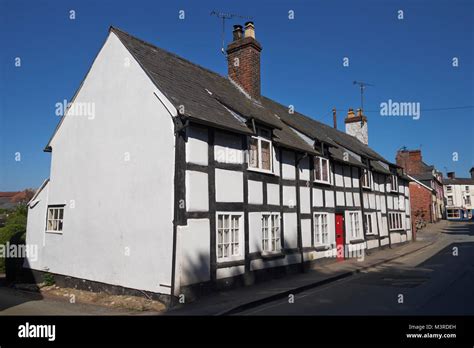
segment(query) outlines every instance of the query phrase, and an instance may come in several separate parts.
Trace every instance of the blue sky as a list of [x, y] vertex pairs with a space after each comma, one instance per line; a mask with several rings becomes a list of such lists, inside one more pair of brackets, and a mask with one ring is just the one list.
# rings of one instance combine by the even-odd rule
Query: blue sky
[[[221, 52], [221, 22], [208, 14], [214, 9], [254, 17], [257, 38], [262, 45], [262, 93], [286, 105], [294, 105], [296, 110], [326, 123], [332, 122], [331, 109], [337, 107], [340, 129], [348, 107], [358, 108], [360, 101], [359, 92], [352, 80], [362, 80], [376, 85], [367, 89], [365, 108], [368, 112], [369, 144], [386, 158], [393, 161], [397, 150], [403, 146], [422, 149], [424, 160], [445, 173], [445, 168], [465, 177], [474, 163], [474, 108], [474, 2], [467, 0], [433, 1], [412, 0], [408, 1], [243, 1], [50, 1], [0, 0], [0, 39], [3, 44], [0, 54], [0, 191], [37, 187], [49, 176], [50, 154], [42, 151], [59, 120], [55, 113], [55, 104], [72, 97], [105, 39], [110, 25], [114, 25], [132, 34], [222, 74], [226, 75], [226, 62]], [[422, 115], [418, 121], [408, 117], [383, 117], [379, 115], [380, 103], [390, 100], [401, 102], [420, 102]], [[228, 20], [226, 27], [226, 41], [230, 40], [232, 24], [243, 23], [244, 19]], [[69, 20], [70, 9], [76, 11], [76, 20]], [[453, 56], [459, 58], [459, 67], [452, 67]], [[470, 108], [446, 110], [430, 110], [465, 106]], [[15, 67], [15, 57], [21, 57], [21, 67]], [[343, 67], [343, 57], [349, 57], [349, 67]], [[185, 10], [185, 20], [179, 19], [179, 10]], [[288, 20], [289, 10], [294, 10], [295, 18]], [[403, 11], [404, 20], [397, 19], [399, 9]], [[453, 161], [453, 152], [458, 153], [458, 161]]]

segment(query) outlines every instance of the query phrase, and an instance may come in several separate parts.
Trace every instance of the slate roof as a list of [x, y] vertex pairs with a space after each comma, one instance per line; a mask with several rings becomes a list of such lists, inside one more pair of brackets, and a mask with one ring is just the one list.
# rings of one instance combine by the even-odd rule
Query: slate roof
[[[287, 107], [263, 96], [258, 100], [248, 97], [244, 91], [229, 79], [137, 38], [112, 26], [109, 30], [114, 33], [138, 62], [156, 86], [170, 101], [178, 109], [183, 104], [185, 116], [196, 122], [216, 127], [246, 134], [253, 134], [252, 127], [234, 117], [228, 109], [238, 114], [274, 129], [274, 141], [286, 147], [306, 152], [318, 154], [316, 150], [291, 128], [293, 128], [307, 136], [329, 145], [331, 154], [338, 160], [345, 148], [359, 155], [396, 166], [354, 137], [297, 112], [290, 114]], [[355, 165], [364, 165], [357, 159], [350, 155], [350, 162]]]
[[472, 178], [456, 178], [454, 179], [443, 179], [443, 184], [446, 185], [474, 185], [474, 179]]

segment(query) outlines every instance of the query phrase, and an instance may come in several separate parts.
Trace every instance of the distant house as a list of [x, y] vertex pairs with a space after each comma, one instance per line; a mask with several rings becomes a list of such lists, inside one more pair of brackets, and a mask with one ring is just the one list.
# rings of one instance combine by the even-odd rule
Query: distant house
[[33, 194], [33, 191], [29, 190], [23, 190], [25, 191], [5, 192], [0, 192], [0, 209], [11, 209], [18, 205], [20, 203], [27, 203]]
[[[384, 158], [368, 146], [367, 119], [360, 110], [356, 115], [351, 109], [345, 121], [347, 133], [326, 125], [260, 94], [260, 55], [262, 47], [256, 39], [253, 23], [247, 22], [244, 33], [242, 26], [234, 26], [233, 39], [227, 49], [229, 77], [222, 76], [112, 27], [102, 48], [72, 101], [72, 105], [94, 103], [96, 112], [94, 118], [65, 114], [46, 148], [52, 157], [50, 180], [45, 182], [31, 202], [28, 216], [27, 243], [39, 245], [38, 260], [28, 260], [28, 268], [83, 282], [106, 284], [176, 296], [185, 291], [223, 286], [238, 282], [248, 283], [274, 273], [301, 270], [302, 266], [332, 257], [345, 258], [356, 252], [410, 241], [412, 237], [408, 180], [399, 167]], [[291, 88], [282, 81], [281, 89]]]
[[443, 180], [444, 186], [444, 190], [446, 201], [447, 219], [452, 220], [469, 220], [473, 219], [474, 213], [474, 206], [473, 202], [474, 198], [474, 167], [470, 169], [471, 178], [456, 178], [455, 172], [448, 172], [448, 178]]
[[[396, 161], [399, 166], [403, 168], [406, 173], [415, 180], [409, 186], [415, 190], [410, 190], [410, 194], [412, 203], [412, 216], [424, 214], [424, 220], [428, 222], [436, 222], [443, 218], [445, 211], [444, 196], [442, 174], [432, 165], [427, 165], [422, 159], [421, 150], [412, 150], [402, 149], [397, 152]], [[425, 187], [431, 188], [431, 196], [429, 199]]]

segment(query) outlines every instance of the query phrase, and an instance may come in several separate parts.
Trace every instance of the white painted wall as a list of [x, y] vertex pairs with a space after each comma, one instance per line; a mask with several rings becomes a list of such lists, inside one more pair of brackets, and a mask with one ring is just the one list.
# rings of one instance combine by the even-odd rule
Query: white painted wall
[[312, 246], [311, 241], [311, 219], [301, 219], [301, 225], [302, 239], [303, 247], [310, 247]]
[[290, 151], [283, 150], [282, 153], [283, 153], [282, 164], [282, 178], [285, 179], [295, 179], [296, 177], [295, 155], [295, 153]]
[[308, 187], [300, 187], [300, 212], [303, 213], [311, 213], [311, 203], [310, 190], [312, 190]]
[[296, 205], [296, 187], [294, 186], [283, 186], [283, 205], [291, 207], [295, 207]]
[[95, 116], [66, 115], [57, 133], [52, 140], [51, 178], [48, 197], [49, 204], [66, 204], [63, 234], [45, 234], [45, 222], [37, 217], [30, 219], [28, 228], [29, 240], [40, 240], [44, 234], [45, 244], [40, 261], [37, 266], [48, 267], [50, 272], [127, 287], [164, 293], [169, 293], [169, 288], [159, 285], [171, 285], [172, 242], [173, 226], [174, 141], [172, 117], [154, 93], [161, 94], [115, 35], [110, 33], [75, 99], [74, 103], [92, 103], [95, 108]]
[[44, 255], [45, 249], [45, 235], [44, 231], [46, 226], [46, 217], [48, 201], [49, 181], [40, 192], [35, 199], [35, 204], [28, 208], [26, 239], [26, 245], [32, 246], [38, 250], [37, 255], [32, 254], [27, 256], [27, 257], [23, 266], [32, 269], [41, 270], [45, 267], [44, 264], [45, 259]]
[[214, 157], [217, 162], [224, 163], [230, 163], [239, 164], [243, 163], [244, 159], [244, 153], [242, 150], [242, 139], [240, 136], [227, 133], [220, 132], [216, 132], [214, 142]]
[[243, 202], [243, 173], [236, 171], [219, 169], [215, 169], [216, 200], [218, 202]]
[[283, 213], [284, 219], [283, 217], [284, 225], [284, 247], [287, 248], [296, 248], [298, 247], [297, 242], [297, 214], [295, 213]]
[[299, 176], [300, 180], [310, 180], [310, 166], [309, 157], [306, 157], [300, 160], [298, 169], [299, 171]]
[[209, 211], [209, 198], [208, 177], [208, 173], [186, 170], [186, 177], [185, 181], [186, 185], [186, 207], [187, 211], [191, 212], [200, 211]]
[[179, 275], [180, 281], [179, 285], [183, 286], [196, 283], [203, 282], [210, 280], [210, 224], [209, 219], [188, 219], [187, 226], [178, 226], [177, 233], [177, 253], [176, 274]]
[[263, 204], [263, 183], [260, 181], [249, 180], [248, 183], [248, 203], [251, 204]]
[[324, 202], [323, 199], [323, 190], [318, 188], [313, 188], [313, 206], [316, 207], [322, 207]]
[[192, 163], [200, 165], [208, 165], [208, 133], [206, 128], [193, 126], [189, 126], [186, 130], [187, 134], [186, 151], [186, 160], [188, 163]]
[[280, 203], [280, 198], [279, 185], [275, 184], [272, 184], [268, 183], [267, 186], [267, 203], [271, 205], [279, 205]]
[[325, 201], [326, 207], [334, 207], [334, 192], [331, 190], [325, 190]]

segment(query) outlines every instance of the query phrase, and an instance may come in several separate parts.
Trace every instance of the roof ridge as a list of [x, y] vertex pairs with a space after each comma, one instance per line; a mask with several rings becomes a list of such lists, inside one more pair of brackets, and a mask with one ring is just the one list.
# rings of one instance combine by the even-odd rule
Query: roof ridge
[[157, 49], [186, 63], [201, 69], [227, 81], [229, 81], [230, 80], [226, 77], [201, 65], [195, 63], [180, 56], [175, 53], [169, 51], [149, 42], [139, 38], [121, 29], [114, 26], [110, 26], [109, 31], [119, 32], [120, 33], [140, 42], [141, 43], [146, 45], [154, 49]]

